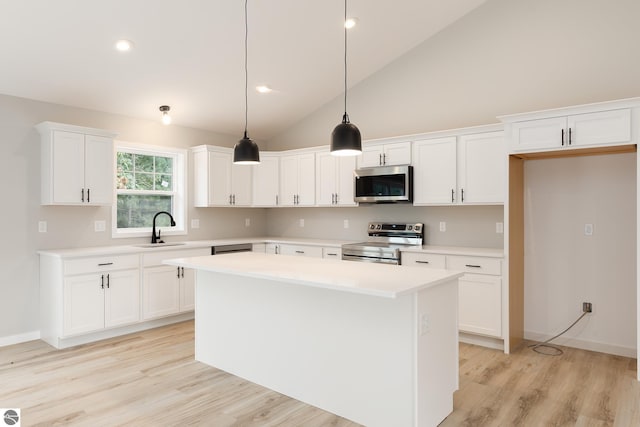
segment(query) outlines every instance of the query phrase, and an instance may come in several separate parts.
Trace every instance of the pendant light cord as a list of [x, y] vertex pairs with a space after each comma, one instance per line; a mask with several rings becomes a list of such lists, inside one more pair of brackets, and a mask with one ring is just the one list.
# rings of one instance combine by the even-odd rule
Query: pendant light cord
[[343, 122], [350, 122], [347, 113], [347, 29], [346, 25], [347, 15], [347, 0], [345, 0], [344, 5], [344, 20], [343, 24], [344, 28], [344, 84], [344, 113]]
[[248, 117], [248, 17], [247, 6], [248, 0], [245, 0], [245, 53], [244, 63], [245, 75], [245, 121], [244, 138], [247, 139]]

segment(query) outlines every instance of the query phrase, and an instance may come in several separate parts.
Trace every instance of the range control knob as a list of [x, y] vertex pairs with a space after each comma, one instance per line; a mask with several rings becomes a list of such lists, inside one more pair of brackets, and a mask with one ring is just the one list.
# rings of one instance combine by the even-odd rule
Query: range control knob
[[408, 225], [408, 229], [409, 231], [413, 230], [413, 225]]
[[382, 228], [381, 224], [377, 224], [376, 227], [376, 229], [380, 230]]
[[415, 225], [414, 229], [419, 232], [421, 228], [421, 226], [419, 225]]
[[374, 229], [375, 227], [375, 225], [374, 224], [370, 224], [369, 227], [370, 229]]

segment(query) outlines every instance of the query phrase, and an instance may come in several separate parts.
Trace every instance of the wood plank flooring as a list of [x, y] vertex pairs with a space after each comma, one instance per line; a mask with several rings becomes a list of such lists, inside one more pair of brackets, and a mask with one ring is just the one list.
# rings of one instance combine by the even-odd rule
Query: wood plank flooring
[[[0, 348], [0, 407], [21, 407], [23, 426], [117, 426], [175, 426], [179, 425], [226, 426], [358, 426], [349, 421], [197, 362], [193, 358], [193, 321], [178, 324], [65, 350], [56, 350], [41, 341], [37, 341]], [[564, 355], [556, 357], [545, 356], [523, 349], [509, 356], [497, 351], [461, 343], [460, 352], [460, 389], [454, 396], [454, 411], [440, 426], [640, 426], [640, 384], [636, 380], [635, 359], [631, 359], [567, 348]]]

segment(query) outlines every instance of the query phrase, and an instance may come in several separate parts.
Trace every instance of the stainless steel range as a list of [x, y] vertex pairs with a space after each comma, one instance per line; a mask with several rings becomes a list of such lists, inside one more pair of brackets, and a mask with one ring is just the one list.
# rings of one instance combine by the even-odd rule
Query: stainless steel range
[[372, 222], [368, 224], [368, 234], [369, 238], [366, 242], [342, 245], [342, 259], [354, 261], [394, 264], [396, 265], [400, 264], [400, 249], [410, 246], [422, 246], [424, 235], [424, 225], [421, 223], [398, 223]]

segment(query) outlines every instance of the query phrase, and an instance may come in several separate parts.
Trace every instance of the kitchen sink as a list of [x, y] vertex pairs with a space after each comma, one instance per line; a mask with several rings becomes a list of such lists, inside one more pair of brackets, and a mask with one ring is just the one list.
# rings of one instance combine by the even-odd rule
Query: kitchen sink
[[145, 244], [133, 245], [133, 246], [141, 248], [155, 248], [172, 246], [176, 246], [185, 245], [185, 243], [183, 242], [175, 242], [171, 243], [151, 243]]

